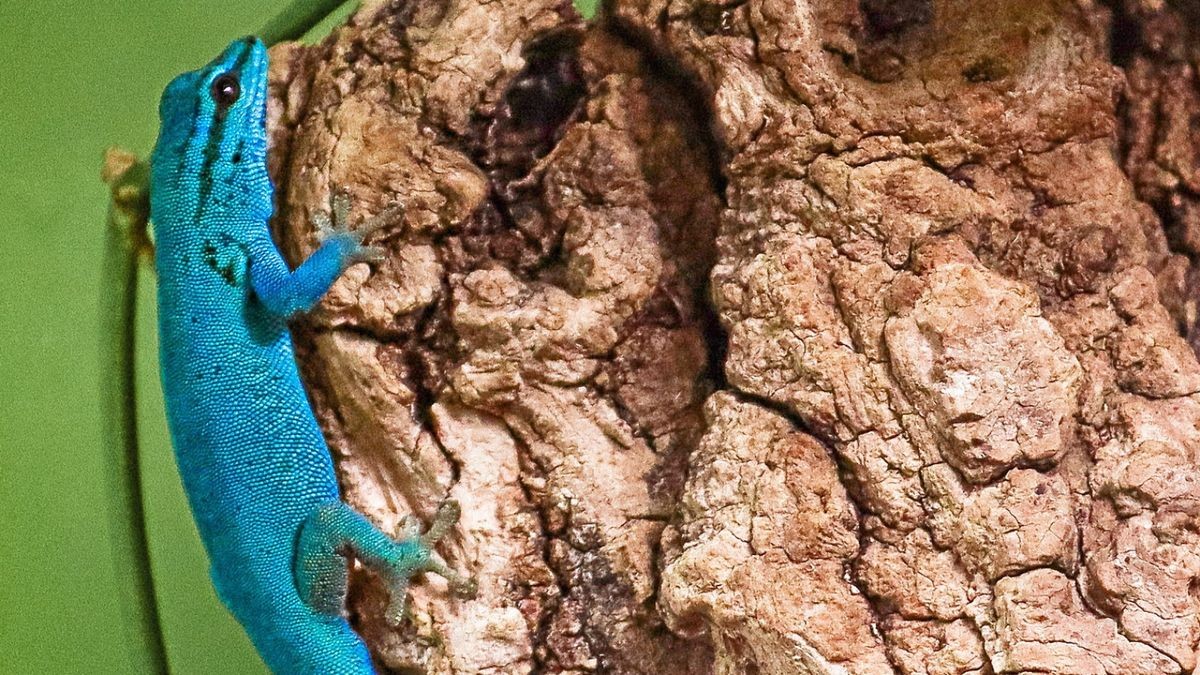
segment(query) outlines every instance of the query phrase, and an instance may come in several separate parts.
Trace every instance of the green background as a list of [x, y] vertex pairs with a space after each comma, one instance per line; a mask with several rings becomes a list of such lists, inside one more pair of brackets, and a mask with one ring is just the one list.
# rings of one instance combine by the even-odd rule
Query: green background
[[[0, 0], [0, 25], [7, 27], [0, 49], [0, 516], [0, 674], [126, 673], [129, 668], [110, 542], [100, 421], [100, 263], [107, 192], [98, 176], [103, 149], [115, 143], [145, 155], [154, 141], [158, 93], [174, 75], [207, 62], [232, 39], [253, 31], [268, 19], [284, 0], [17, 1]], [[215, 598], [207, 577], [207, 565], [186, 505], [167, 440], [156, 368], [152, 281], [140, 288], [139, 355], [139, 403], [153, 564], [172, 669], [176, 673], [263, 673], [264, 669], [240, 629]], [[332, 20], [312, 32], [320, 36]]]

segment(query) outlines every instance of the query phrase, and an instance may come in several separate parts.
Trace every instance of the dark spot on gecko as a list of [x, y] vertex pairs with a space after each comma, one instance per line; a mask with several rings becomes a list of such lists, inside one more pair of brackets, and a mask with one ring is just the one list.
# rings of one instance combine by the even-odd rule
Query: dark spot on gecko
[[[238, 287], [238, 281], [234, 262], [227, 259], [223, 261], [218, 258], [219, 248], [210, 240], [205, 240], [201, 250], [204, 263], [214, 271], [231, 287]], [[227, 235], [221, 235], [221, 246], [226, 248], [235, 241]]]
[[239, 152], [235, 152], [231, 158], [231, 163], [237, 164], [242, 161], [242, 154]]
[[237, 283], [236, 276], [234, 272], [232, 264], [227, 264], [217, 270], [226, 283], [232, 287], [236, 287]]

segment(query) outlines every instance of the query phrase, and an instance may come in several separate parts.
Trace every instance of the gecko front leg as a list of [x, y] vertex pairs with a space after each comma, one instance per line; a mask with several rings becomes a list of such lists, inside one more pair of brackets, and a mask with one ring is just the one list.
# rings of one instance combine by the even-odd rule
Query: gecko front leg
[[294, 270], [290, 270], [268, 233], [249, 243], [248, 249], [250, 282], [256, 299], [273, 314], [285, 318], [310, 310], [322, 297], [345, 269], [358, 262], [380, 262], [384, 255], [381, 248], [362, 245], [366, 236], [397, 219], [402, 214], [403, 206], [392, 207], [365, 221], [352, 231], [348, 226], [350, 203], [347, 196], [339, 194], [333, 198], [332, 216], [320, 212], [313, 217], [321, 242], [320, 247]]

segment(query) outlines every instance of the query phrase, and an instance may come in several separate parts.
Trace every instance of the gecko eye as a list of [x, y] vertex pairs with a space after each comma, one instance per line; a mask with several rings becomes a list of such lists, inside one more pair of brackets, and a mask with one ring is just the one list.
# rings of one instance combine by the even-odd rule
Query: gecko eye
[[239, 80], [237, 76], [231, 73], [224, 73], [213, 80], [211, 87], [211, 94], [218, 107], [227, 108], [237, 101], [241, 93]]

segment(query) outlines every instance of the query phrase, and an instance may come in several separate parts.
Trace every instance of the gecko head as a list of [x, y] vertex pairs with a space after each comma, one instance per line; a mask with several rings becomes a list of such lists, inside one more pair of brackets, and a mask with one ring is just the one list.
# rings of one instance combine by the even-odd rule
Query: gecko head
[[266, 159], [267, 148], [266, 115], [268, 55], [265, 46], [255, 36], [234, 40], [215, 60], [202, 68], [179, 75], [167, 86], [160, 103], [160, 133], [152, 157], [152, 200], [170, 199], [176, 208], [185, 206], [180, 200], [199, 200], [195, 207], [215, 205], [265, 219], [271, 214], [270, 191], [262, 188], [267, 184]]

